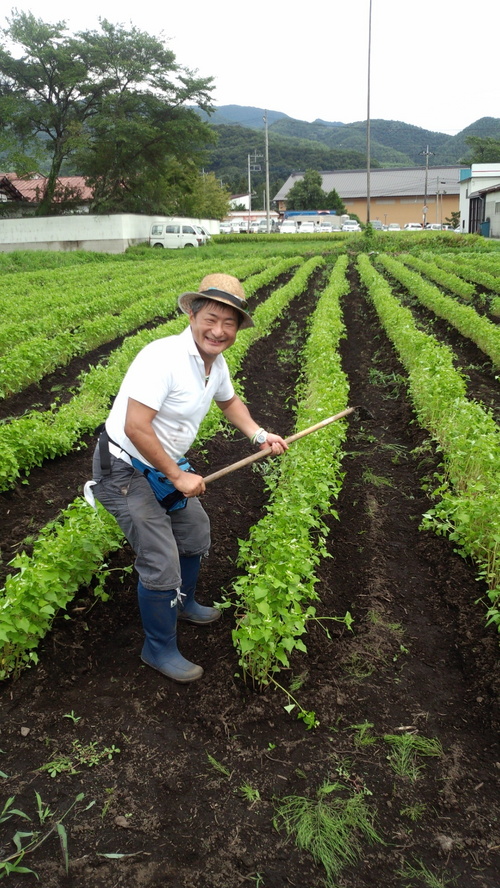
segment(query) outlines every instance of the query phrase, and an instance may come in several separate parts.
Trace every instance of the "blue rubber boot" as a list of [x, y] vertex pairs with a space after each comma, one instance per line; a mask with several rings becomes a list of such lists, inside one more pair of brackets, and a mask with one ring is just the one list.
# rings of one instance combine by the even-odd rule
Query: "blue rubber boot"
[[177, 647], [177, 590], [156, 591], [148, 589], [139, 580], [138, 587], [138, 595], [139, 607], [145, 636], [145, 640], [141, 654], [142, 661], [171, 679], [181, 683], [187, 683], [199, 679], [203, 674], [203, 668], [192, 663], [182, 656]]
[[181, 590], [181, 600], [178, 606], [178, 618], [198, 625], [208, 624], [214, 622], [220, 618], [221, 613], [217, 608], [201, 606], [194, 598], [201, 561], [201, 556], [180, 556], [180, 564], [182, 581]]

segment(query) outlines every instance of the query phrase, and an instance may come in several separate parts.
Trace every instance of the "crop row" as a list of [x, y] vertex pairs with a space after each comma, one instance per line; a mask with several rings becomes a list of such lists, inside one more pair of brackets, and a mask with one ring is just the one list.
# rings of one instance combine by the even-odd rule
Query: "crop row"
[[359, 271], [384, 328], [408, 373], [409, 390], [419, 421], [437, 443], [443, 456], [443, 471], [435, 480], [436, 487], [432, 494], [437, 502], [425, 516], [424, 525], [447, 537], [478, 566], [479, 574], [486, 582], [490, 603], [488, 619], [500, 628], [500, 493], [498, 483], [500, 475], [500, 430], [489, 413], [477, 403], [467, 399], [464, 381], [453, 365], [453, 351], [417, 328], [411, 312], [400, 304], [384, 277], [376, 271], [366, 254], [358, 257]]
[[[191, 274], [200, 278], [214, 266], [225, 271], [225, 266], [232, 261], [219, 258], [217, 262], [211, 252], [206, 252], [196, 261], [184, 258], [175, 262], [142, 261], [125, 265], [110, 261], [105, 265], [90, 265], [31, 272], [19, 272], [3, 276], [0, 283], [0, 292], [3, 310], [0, 327], [0, 332], [6, 322], [41, 320], [53, 312], [57, 313], [72, 306], [86, 310], [92, 300], [106, 299], [122, 292], [133, 293], [144, 284], [158, 285], [158, 293], [164, 284], [175, 282], [175, 278]], [[237, 264], [242, 278], [263, 269], [266, 263], [263, 257], [255, 256]], [[60, 299], [63, 291], [66, 299]], [[94, 313], [90, 309], [88, 317]]]
[[455, 299], [442, 293], [440, 289], [423, 279], [420, 274], [409, 269], [402, 263], [386, 254], [382, 254], [377, 257], [377, 263], [381, 265], [414, 296], [427, 308], [450, 323], [464, 336], [472, 340], [485, 354], [489, 356], [496, 367], [500, 367], [500, 328], [484, 317], [478, 314], [472, 306], [461, 304]]
[[[121, 545], [122, 535], [113, 519], [99, 504], [95, 512], [79, 497], [65, 512], [42, 533], [34, 545], [32, 555], [22, 552], [14, 558], [10, 565], [18, 571], [8, 575], [0, 603], [0, 679], [23, 667], [37, 662], [36, 648], [50, 627], [56, 612], [67, 606], [81, 585], [88, 584], [92, 576], [100, 573], [105, 580], [106, 568], [103, 564], [107, 554]], [[284, 311], [288, 303], [304, 289], [310, 276], [324, 261], [319, 257], [314, 257], [302, 265], [289, 283], [278, 289], [254, 312], [256, 327], [251, 329], [252, 336], [247, 336], [230, 363], [232, 369], [239, 366], [246, 351], [255, 339], [268, 333], [271, 326]], [[219, 424], [208, 418], [200, 430], [199, 443], [214, 434]], [[101, 595], [103, 588], [98, 581], [96, 592]]]
[[495, 293], [500, 294], [500, 278], [498, 272], [498, 266], [496, 262], [491, 268], [488, 264], [488, 256], [481, 256], [480, 268], [474, 261], [462, 256], [454, 256], [450, 257], [436, 254], [435, 259], [436, 264], [447, 270], [459, 275], [468, 281], [478, 284]]
[[[252, 529], [248, 540], [240, 544], [239, 565], [244, 570], [234, 585], [238, 616], [233, 638], [244, 673], [256, 684], [267, 684], [278, 671], [289, 666], [289, 657], [293, 650], [306, 651], [303, 639], [307, 621], [316, 618], [316, 609], [312, 602], [318, 601], [316, 569], [321, 556], [325, 554], [326, 526], [323, 519], [326, 514], [333, 513], [332, 500], [337, 497], [341, 487], [341, 445], [346, 433], [345, 423], [338, 421], [292, 445], [280, 461], [277, 477], [272, 477], [270, 502], [265, 515]], [[349, 290], [346, 276], [347, 256], [338, 259], [328, 285], [323, 291], [313, 316], [309, 335], [303, 354], [304, 379], [302, 396], [298, 403], [296, 429], [300, 431], [347, 407], [348, 382], [341, 369], [338, 345], [344, 331], [339, 300]]]
[[407, 253], [399, 256], [401, 261], [415, 269], [419, 272], [440, 285], [449, 291], [461, 297], [465, 300], [470, 300], [476, 293], [474, 285], [455, 274], [440, 267], [432, 260], [423, 258]]
[[[66, 365], [70, 360], [129, 332], [159, 316], [167, 317], [175, 312], [178, 292], [199, 285], [200, 265], [187, 264], [184, 271], [182, 266], [175, 274], [170, 273], [161, 280], [156, 278], [157, 266], [150, 267], [147, 274], [141, 275], [139, 281], [134, 277], [124, 280], [119, 293], [101, 297], [99, 310], [95, 305], [92, 315], [75, 327], [75, 312], [80, 312], [81, 296], [68, 297], [61, 309], [61, 295], [59, 290], [59, 307], [54, 317], [50, 315], [41, 325], [42, 330], [30, 338], [23, 335], [24, 324], [19, 325], [16, 332], [6, 327], [5, 336], [12, 335], [16, 343], [0, 361], [0, 398], [16, 393], [58, 367]], [[221, 264], [213, 261], [204, 263], [201, 267], [201, 275], [221, 269]], [[262, 260], [252, 262], [250, 274], [259, 270], [267, 264]]]

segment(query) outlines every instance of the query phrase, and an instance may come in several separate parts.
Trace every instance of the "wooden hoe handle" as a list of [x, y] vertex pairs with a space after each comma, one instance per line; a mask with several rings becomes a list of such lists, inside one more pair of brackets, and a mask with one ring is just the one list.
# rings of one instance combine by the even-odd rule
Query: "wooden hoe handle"
[[[272, 447], [268, 447], [255, 453], [213, 473], [208, 475], [204, 479], [205, 485], [224, 476], [238, 469], [267, 457], [272, 453]], [[347, 416], [358, 408], [353, 407], [349, 407], [339, 413], [324, 420], [306, 429], [296, 433], [284, 439], [288, 445], [289, 444], [309, 434], [326, 426], [331, 423]]]

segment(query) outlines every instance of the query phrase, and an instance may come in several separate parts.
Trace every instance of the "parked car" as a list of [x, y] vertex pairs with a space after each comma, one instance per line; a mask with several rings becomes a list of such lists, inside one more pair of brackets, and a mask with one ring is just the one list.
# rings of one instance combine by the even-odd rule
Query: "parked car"
[[319, 227], [319, 233], [332, 233], [334, 229], [333, 230], [333, 226], [329, 223], [321, 223]]
[[381, 221], [377, 219], [373, 220], [371, 220], [370, 223], [373, 229], [376, 230], [381, 230], [385, 229]]
[[390, 231], [400, 231], [401, 229], [399, 223], [391, 223], [387, 226], [387, 230]]
[[260, 221], [252, 221], [250, 224], [250, 233], [258, 233], [260, 229]]
[[301, 227], [300, 225], [299, 233], [315, 233], [316, 229], [315, 223], [311, 221], [304, 221], [306, 222], [302, 222]]
[[296, 221], [286, 220], [282, 222], [280, 229], [280, 233], [283, 234], [298, 233], [298, 227]]
[[196, 225], [194, 227], [197, 233], [199, 240], [199, 245], [201, 246], [206, 245], [209, 238], [208, 231], [207, 233], [202, 226]]
[[199, 226], [204, 237], [205, 237], [205, 241], [208, 243], [212, 236], [208, 230], [203, 226]]
[[232, 230], [230, 222], [221, 222], [220, 225], [220, 234], [226, 234], [231, 233]]
[[357, 221], [353, 220], [349, 220], [342, 225], [342, 231], [349, 232], [361, 232], [361, 227]]
[[198, 247], [202, 242], [201, 234], [190, 224], [183, 224], [177, 221], [162, 223], [156, 223], [152, 225], [149, 241], [150, 245], [157, 248], [164, 247], [162, 248], [176, 249], [188, 247]]
[[419, 223], [406, 223], [404, 226], [404, 230], [407, 231], [415, 231], [419, 230], [419, 231], [423, 230], [421, 224]]
[[425, 225], [425, 230], [442, 230], [443, 228], [442, 224], [436, 223], [429, 223]]

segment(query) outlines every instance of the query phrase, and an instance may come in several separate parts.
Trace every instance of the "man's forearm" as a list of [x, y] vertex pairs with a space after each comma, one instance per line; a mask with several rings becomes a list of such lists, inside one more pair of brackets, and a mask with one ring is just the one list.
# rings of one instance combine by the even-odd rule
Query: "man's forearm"
[[229, 422], [250, 439], [258, 429], [259, 425], [253, 419], [247, 407], [239, 397], [235, 396], [231, 401], [224, 404], [219, 403], [220, 408]]

